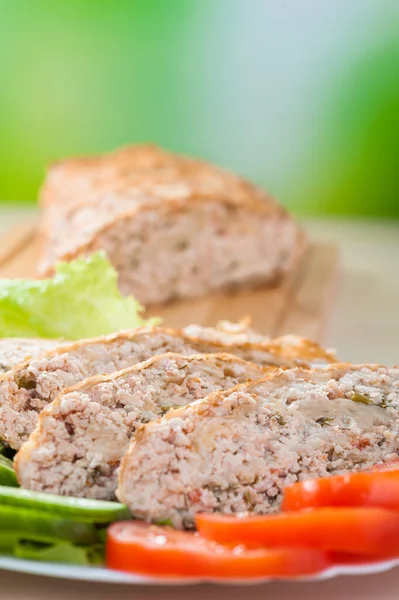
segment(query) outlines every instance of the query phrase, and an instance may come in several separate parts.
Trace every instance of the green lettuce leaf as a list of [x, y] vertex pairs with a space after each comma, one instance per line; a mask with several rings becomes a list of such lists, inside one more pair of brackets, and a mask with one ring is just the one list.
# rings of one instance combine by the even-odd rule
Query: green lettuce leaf
[[13, 467], [13, 461], [0, 454], [0, 485], [3, 486], [18, 487], [19, 485]]
[[134, 328], [156, 322], [144, 320], [140, 315], [143, 309], [133, 297], [124, 297], [120, 292], [117, 285], [117, 274], [103, 252], [98, 252], [87, 258], [80, 258], [68, 263], [59, 263], [53, 278], [38, 280], [18, 280], [0, 279], [0, 337], [26, 337], [59, 338], [74, 340], [112, 333], [124, 329]]
[[13, 548], [12, 554], [17, 557], [23, 559], [40, 561], [67, 564], [71, 564], [85, 566], [90, 564], [91, 560], [89, 556], [89, 548], [74, 546], [70, 544], [57, 544], [45, 546], [31, 542], [17, 542]]

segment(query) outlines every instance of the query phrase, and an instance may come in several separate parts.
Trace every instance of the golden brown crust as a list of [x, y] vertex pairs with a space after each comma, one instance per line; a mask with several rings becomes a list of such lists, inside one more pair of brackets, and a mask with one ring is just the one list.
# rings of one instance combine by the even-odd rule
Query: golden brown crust
[[286, 336], [277, 337], [270, 341], [270, 348], [273, 353], [281, 354], [288, 358], [299, 358], [306, 361], [318, 360], [322, 358], [329, 363], [335, 363], [337, 359], [331, 351], [321, 349], [320, 345], [308, 339], [295, 336], [286, 335]]
[[226, 363], [239, 363], [243, 365], [248, 364], [253, 369], [259, 371], [259, 378], [263, 377], [270, 372], [280, 370], [276, 367], [272, 366], [263, 366], [248, 362], [237, 356], [225, 352], [217, 353], [199, 353], [186, 356], [171, 352], [166, 353], [153, 356], [149, 359], [110, 374], [92, 376], [69, 388], [64, 389], [51, 404], [56, 405], [62, 397], [72, 391], [78, 392], [92, 387], [100, 383], [109, 382], [134, 372], [139, 372], [156, 365], [158, 362], [162, 361], [167, 357], [172, 358], [184, 358], [188, 363], [196, 360], [201, 360], [205, 361], [210, 359], [221, 360]]
[[[154, 328], [148, 327], [150, 328], [141, 328], [134, 330], [119, 332], [105, 336], [100, 336], [96, 338], [84, 339], [69, 343], [71, 344], [62, 343], [54, 348], [40, 355], [40, 360], [53, 357], [59, 354], [62, 354], [73, 351], [80, 347], [88, 344], [92, 344], [102, 342], [105, 344], [111, 343], [117, 339], [123, 340], [124, 339], [130, 339], [132, 336], [132, 332], [141, 332], [144, 330], [150, 330]], [[17, 365], [12, 369], [0, 376], [0, 382], [13, 376], [29, 364], [32, 358], [28, 358], [27, 360]], [[169, 332], [173, 332], [173, 330], [166, 330]]]
[[[294, 336], [288, 336], [265, 342], [236, 342], [228, 345], [216, 340], [209, 342], [215, 349], [215, 353], [225, 353], [229, 347], [234, 355], [234, 347], [248, 350], [269, 352], [274, 355], [291, 360], [307, 362], [317, 360], [333, 364], [337, 359], [333, 354], [329, 353], [316, 343], [306, 339]], [[206, 340], [187, 335], [181, 330], [153, 326], [118, 332], [110, 335], [76, 341], [69, 344], [63, 344], [44, 353], [40, 356], [41, 360], [57, 355], [73, 351], [83, 346], [99, 343], [109, 344], [116, 340], [131, 339], [145, 332], [156, 331], [180, 338], [189, 343], [205, 344]], [[22, 369], [29, 365], [31, 358], [0, 375], [0, 382], [14, 376]]]
[[111, 193], [117, 196], [131, 196], [133, 201], [138, 198], [147, 203], [183, 200], [188, 201], [194, 198], [209, 199], [220, 199], [236, 206], [252, 207], [261, 211], [269, 210], [283, 212], [282, 208], [260, 188], [231, 173], [204, 161], [183, 156], [168, 152], [154, 145], [137, 145], [123, 148], [102, 156], [71, 159], [56, 163], [49, 169], [47, 177], [40, 194], [40, 201], [43, 208], [55, 203], [61, 205], [63, 210], [67, 206], [98, 202], [104, 194]]

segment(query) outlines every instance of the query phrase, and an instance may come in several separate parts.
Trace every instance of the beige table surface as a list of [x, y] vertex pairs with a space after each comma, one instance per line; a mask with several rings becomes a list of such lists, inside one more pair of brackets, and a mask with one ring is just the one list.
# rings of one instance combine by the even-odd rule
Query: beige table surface
[[[341, 247], [342, 267], [338, 290], [333, 302], [333, 310], [324, 341], [328, 346], [337, 348], [340, 358], [354, 362], [378, 362], [391, 365], [399, 363], [399, 223], [363, 220], [324, 219], [320, 220], [309, 220], [303, 223], [313, 238], [336, 242]], [[120, 600], [129, 598], [146, 599], [178, 600], [187, 598], [191, 600], [228, 598], [232, 600], [242, 598], [261, 599], [328, 600], [332, 599], [371, 600], [397, 600], [399, 596], [399, 568], [388, 573], [370, 576], [344, 577], [315, 584], [272, 584], [247, 588], [236, 588], [201, 586], [193, 588], [174, 588], [164, 589], [72, 582], [4, 572], [0, 572], [0, 600], [62, 600], [71, 598], [75, 600], [104, 599]], [[27, 209], [0, 208], [0, 234], [33, 212]]]

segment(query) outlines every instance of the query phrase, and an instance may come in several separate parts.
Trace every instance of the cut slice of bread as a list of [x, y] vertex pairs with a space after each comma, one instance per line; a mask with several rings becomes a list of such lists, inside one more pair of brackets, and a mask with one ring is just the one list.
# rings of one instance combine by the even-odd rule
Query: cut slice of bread
[[240, 513], [245, 511], [266, 513], [278, 510], [283, 487], [298, 480], [369, 468], [382, 460], [399, 456], [399, 367], [391, 368], [369, 365], [338, 364], [315, 370], [293, 369], [273, 373], [263, 380], [238, 386], [232, 390], [217, 392], [188, 406], [170, 411], [165, 417], [144, 426], [138, 430], [122, 462], [117, 497], [127, 504], [135, 517], [150, 521], [169, 520], [177, 527], [193, 527], [196, 512]]
[[35, 427], [39, 412], [62, 391], [93, 375], [106, 374], [126, 368], [153, 356], [167, 352], [175, 352], [186, 355], [198, 353], [228, 352], [256, 364], [290, 367], [299, 364], [309, 364], [316, 360], [324, 363], [334, 361], [335, 357], [321, 349], [318, 345], [301, 338], [291, 338], [287, 346], [275, 341], [260, 343], [230, 341], [223, 334], [224, 341], [214, 338], [208, 340], [206, 336], [202, 339], [195, 338], [180, 331], [157, 327], [149, 327], [76, 342], [56, 348], [39, 357], [27, 361], [17, 366], [0, 377], [0, 439], [15, 449], [19, 449]]
[[213, 290], [272, 283], [294, 268], [302, 256], [305, 246], [305, 237], [301, 229], [284, 209], [259, 188], [230, 173], [202, 161], [173, 154], [154, 146], [136, 146], [95, 158], [68, 160], [54, 165], [49, 172], [41, 193], [42, 220], [41, 224], [42, 254], [40, 273], [46, 275], [52, 273], [57, 260], [69, 260], [103, 248], [118, 272], [120, 288], [124, 293], [132, 293], [145, 305], [162, 303], [176, 298], [200, 296]]
[[103, 499], [113, 499], [115, 495], [117, 475], [117, 468], [133, 434], [140, 425], [160, 417], [172, 408], [185, 405], [206, 395], [215, 390], [232, 388], [239, 383], [264, 377], [274, 367], [261, 367], [227, 354], [203, 354], [188, 356], [170, 353], [154, 357], [137, 365], [110, 375], [93, 377], [62, 393], [41, 412], [37, 427], [18, 453], [14, 463], [19, 482], [25, 488], [65, 495]]

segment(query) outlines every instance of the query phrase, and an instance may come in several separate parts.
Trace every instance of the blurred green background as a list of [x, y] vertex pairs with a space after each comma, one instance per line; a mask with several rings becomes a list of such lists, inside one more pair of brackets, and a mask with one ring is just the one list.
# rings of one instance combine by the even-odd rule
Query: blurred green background
[[34, 203], [47, 163], [68, 155], [103, 152], [129, 142], [152, 141], [176, 151], [203, 157], [244, 174], [263, 185], [297, 214], [351, 214], [399, 217], [399, 0], [0, 0], [0, 200]]

